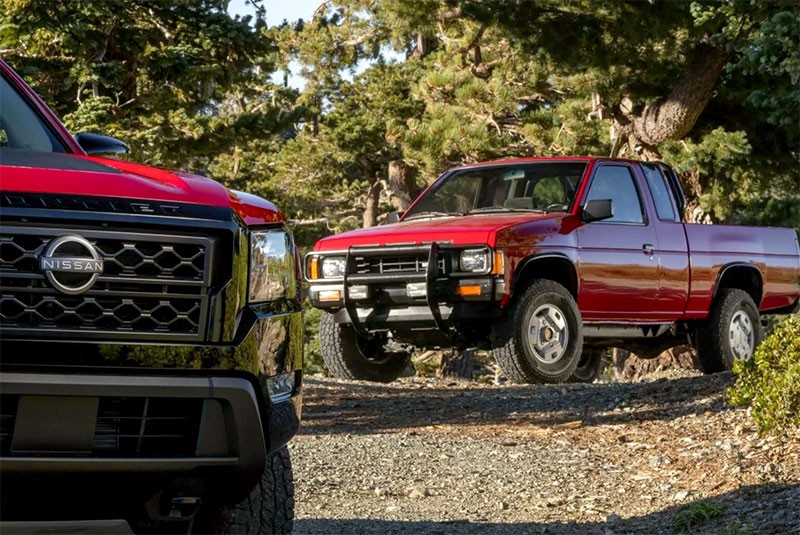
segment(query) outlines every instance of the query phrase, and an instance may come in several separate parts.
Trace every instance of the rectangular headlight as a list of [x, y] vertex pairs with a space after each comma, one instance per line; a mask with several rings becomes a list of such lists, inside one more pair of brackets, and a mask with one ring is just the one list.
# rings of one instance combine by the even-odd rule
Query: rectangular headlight
[[272, 301], [282, 298], [293, 298], [297, 296], [297, 276], [295, 262], [295, 250], [291, 234], [283, 229], [252, 231], [250, 237], [249, 302], [263, 302]]
[[344, 277], [345, 265], [346, 262], [345, 257], [323, 257], [321, 264], [322, 279], [331, 279]]
[[461, 271], [470, 272], [482, 272], [488, 270], [489, 260], [488, 250], [482, 249], [468, 249], [461, 252], [459, 262]]

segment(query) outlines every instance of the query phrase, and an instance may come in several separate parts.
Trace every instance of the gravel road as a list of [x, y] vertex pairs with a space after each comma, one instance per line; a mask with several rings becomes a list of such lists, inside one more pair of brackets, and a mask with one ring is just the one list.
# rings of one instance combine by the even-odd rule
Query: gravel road
[[729, 374], [702, 376], [687, 372], [675, 372], [641, 383], [541, 386], [501, 386], [448, 382], [412, 377], [387, 385], [310, 377], [305, 384], [304, 426], [291, 445], [296, 481], [296, 534], [444, 533], [600, 533], [673, 533], [689, 526], [689, 533], [800, 533], [800, 435], [782, 439], [759, 437], [746, 410], [727, 408], [723, 392], [733, 379]]

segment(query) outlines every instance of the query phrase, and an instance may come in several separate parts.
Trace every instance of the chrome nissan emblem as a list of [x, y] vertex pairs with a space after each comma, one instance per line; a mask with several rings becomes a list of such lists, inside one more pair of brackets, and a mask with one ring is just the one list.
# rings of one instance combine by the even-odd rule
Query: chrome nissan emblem
[[83, 237], [72, 235], [66, 235], [57, 238], [50, 242], [43, 256], [40, 257], [40, 268], [52, 286], [62, 293], [72, 295], [80, 294], [90, 289], [103, 271], [103, 260], [100, 254], [90, 242]]

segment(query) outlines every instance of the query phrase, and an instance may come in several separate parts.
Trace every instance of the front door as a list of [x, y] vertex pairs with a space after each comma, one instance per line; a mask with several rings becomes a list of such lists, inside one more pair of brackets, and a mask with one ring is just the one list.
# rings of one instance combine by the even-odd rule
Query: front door
[[584, 320], [635, 321], [657, 320], [659, 316], [656, 299], [659, 283], [656, 236], [654, 225], [648, 219], [642, 198], [641, 189], [630, 166], [625, 163], [601, 163], [595, 169], [586, 195], [582, 203], [597, 199], [611, 199], [613, 215], [610, 219], [585, 224], [577, 230], [580, 286], [578, 302]]

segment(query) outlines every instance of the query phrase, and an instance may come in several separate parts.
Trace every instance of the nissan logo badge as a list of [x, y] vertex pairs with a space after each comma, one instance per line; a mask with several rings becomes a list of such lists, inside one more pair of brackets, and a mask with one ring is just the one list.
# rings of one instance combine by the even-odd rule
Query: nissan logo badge
[[57, 238], [50, 242], [43, 256], [40, 257], [40, 268], [52, 286], [62, 293], [72, 295], [80, 294], [89, 290], [96, 281], [103, 270], [103, 260], [100, 254], [90, 242], [83, 237], [72, 235], [66, 235]]

